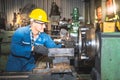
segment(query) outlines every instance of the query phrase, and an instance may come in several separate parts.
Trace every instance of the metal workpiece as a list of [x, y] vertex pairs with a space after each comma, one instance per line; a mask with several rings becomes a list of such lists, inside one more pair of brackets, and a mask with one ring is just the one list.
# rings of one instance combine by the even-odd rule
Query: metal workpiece
[[49, 48], [49, 51], [48, 56], [51, 57], [73, 57], [74, 55], [74, 48]]

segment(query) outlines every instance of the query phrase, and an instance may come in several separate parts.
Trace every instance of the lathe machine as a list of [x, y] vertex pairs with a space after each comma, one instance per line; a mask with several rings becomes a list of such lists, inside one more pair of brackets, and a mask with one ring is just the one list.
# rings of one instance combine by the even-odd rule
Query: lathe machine
[[[0, 80], [6, 80], [4, 79], [15, 80], [58, 80], [80, 80], [78, 77], [79, 73], [79, 69], [81, 66], [85, 66], [87, 64], [88, 66], [92, 66], [91, 75], [91, 79], [86, 79], [89, 80], [120, 80], [120, 75], [119, 77], [120, 71], [120, 67], [119, 69], [120, 63], [120, 59], [119, 61], [120, 56], [119, 52], [120, 48], [120, 33], [118, 32], [108, 33], [96, 32], [96, 30], [94, 27], [86, 26], [81, 26], [79, 23], [79, 12], [77, 8], [75, 8], [74, 10], [73, 8], [72, 18], [73, 22], [68, 26], [68, 30], [66, 30], [63, 28], [60, 33], [61, 37], [61, 43], [63, 43], [64, 48], [53, 48], [49, 49], [48, 58], [50, 59], [45, 60], [45, 63], [39, 62], [39, 58], [36, 64], [39, 65], [32, 71], [34, 72], [22, 72], [16, 73], [18, 72], [13, 72], [7, 73], [9, 72], [4, 72], [0, 73]], [[94, 64], [89, 64], [89, 65], [84, 61], [88, 61]], [[41, 66], [40, 68], [39, 64], [43, 64], [42, 68]], [[45, 57], [42, 57], [42, 59], [45, 59]], [[72, 65], [71, 63], [72, 60]]]

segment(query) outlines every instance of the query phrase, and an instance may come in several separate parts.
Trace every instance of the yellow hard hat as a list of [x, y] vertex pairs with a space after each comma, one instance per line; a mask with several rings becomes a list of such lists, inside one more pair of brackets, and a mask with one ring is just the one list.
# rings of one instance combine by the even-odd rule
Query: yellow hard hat
[[44, 22], [49, 22], [48, 18], [47, 20], [47, 15], [45, 11], [41, 9], [37, 8], [33, 10], [32, 11], [29, 16], [29, 18], [33, 18], [32, 19]]

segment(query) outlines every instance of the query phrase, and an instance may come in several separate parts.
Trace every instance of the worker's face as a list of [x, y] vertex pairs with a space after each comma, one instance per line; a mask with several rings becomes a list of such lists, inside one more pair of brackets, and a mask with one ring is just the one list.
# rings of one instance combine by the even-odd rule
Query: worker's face
[[33, 24], [34, 27], [36, 31], [40, 32], [44, 32], [44, 28], [46, 28], [46, 24], [43, 22], [38, 21], [34, 21]]

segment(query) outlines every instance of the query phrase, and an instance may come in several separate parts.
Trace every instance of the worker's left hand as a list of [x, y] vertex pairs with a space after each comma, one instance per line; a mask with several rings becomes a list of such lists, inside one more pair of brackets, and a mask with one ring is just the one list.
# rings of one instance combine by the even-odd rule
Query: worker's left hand
[[39, 46], [34, 46], [33, 52], [37, 54], [48, 55], [48, 51], [49, 53], [48, 48], [46, 48], [46, 47], [42, 45], [37, 45]]

